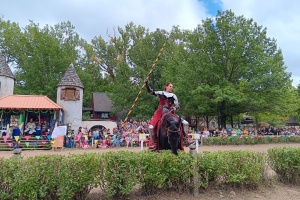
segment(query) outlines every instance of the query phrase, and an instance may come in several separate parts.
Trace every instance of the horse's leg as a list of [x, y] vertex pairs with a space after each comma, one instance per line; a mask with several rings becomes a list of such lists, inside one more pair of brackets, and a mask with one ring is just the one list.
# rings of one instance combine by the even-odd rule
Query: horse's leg
[[162, 150], [167, 150], [168, 148], [168, 139], [166, 134], [163, 129], [163, 127], [161, 127], [159, 131], [159, 139], [158, 137], [159, 141], [159, 149]]
[[[169, 141], [171, 145], [171, 150], [173, 154], [178, 155], [178, 152], [180, 140], [177, 138], [181, 136], [177, 133], [169, 133], [169, 140]], [[170, 134], [174, 134], [172, 135], [170, 135]]]
[[169, 130], [168, 131], [169, 140], [171, 147], [172, 153], [175, 153], [173, 154], [178, 155], [178, 152], [177, 152], [180, 146], [179, 147], [181, 137], [180, 132], [181, 119], [179, 116], [178, 120], [176, 120], [174, 119], [178, 117], [177, 116], [173, 116], [169, 113], [167, 114], [166, 115], [167, 125]]

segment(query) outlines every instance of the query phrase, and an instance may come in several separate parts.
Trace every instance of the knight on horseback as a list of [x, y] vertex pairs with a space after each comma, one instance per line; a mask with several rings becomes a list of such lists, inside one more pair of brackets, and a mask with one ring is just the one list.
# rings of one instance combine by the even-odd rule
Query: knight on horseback
[[[146, 87], [149, 94], [153, 95], [159, 98], [159, 105], [152, 118], [150, 124], [148, 128], [149, 129], [150, 139], [149, 149], [156, 150], [157, 150], [157, 139], [158, 135], [156, 130], [158, 121], [161, 119], [162, 115], [171, 110], [175, 111], [175, 110], [179, 109], [179, 103], [177, 97], [174, 93], [172, 93], [173, 88], [173, 84], [169, 82], [166, 83], [163, 91], [155, 91], [149, 86], [148, 79], [146, 79], [145, 82]], [[184, 134], [184, 142], [185, 146], [189, 146], [188, 139], [188, 134], [189, 124], [186, 120], [182, 119], [183, 128]]]

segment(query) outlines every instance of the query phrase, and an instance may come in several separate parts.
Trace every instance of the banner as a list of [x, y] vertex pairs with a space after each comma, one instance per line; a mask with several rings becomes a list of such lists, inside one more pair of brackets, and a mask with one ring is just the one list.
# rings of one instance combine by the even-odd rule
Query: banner
[[25, 139], [28, 140], [29, 140], [30, 136], [25, 136]]
[[59, 126], [55, 127], [52, 133], [52, 138], [55, 138], [59, 136], [63, 136], [66, 135], [67, 130], [67, 126]]
[[6, 144], [8, 136], [3, 136], [4, 141]]
[[19, 136], [14, 136], [15, 139], [18, 143], [19, 137]]
[[36, 148], [37, 144], [37, 142], [34, 142], [34, 148]]
[[28, 147], [30, 142], [25, 142], [26, 147]]
[[19, 123], [20, 124], [23, 122], [25, 122], [25, 112], [24, 112], [20, 114]]
[[38, 139], [39, 141], [40, 137], [41, 136], [35, 136], [37, 140]]

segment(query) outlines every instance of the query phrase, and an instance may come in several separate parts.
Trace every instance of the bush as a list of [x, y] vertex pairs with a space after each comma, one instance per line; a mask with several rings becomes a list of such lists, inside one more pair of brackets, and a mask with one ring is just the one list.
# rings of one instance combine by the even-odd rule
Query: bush
[[216, 152], [204, 152], [198, 155], [198, 165], [199, 169], [198, 173], [200, 178], [200, 185], [202, 188], [206, 188], [212, 185], [229, 185], [238, 186], [257, 187], [262, 181], [263, 174], [265, 166], [265, 158], [264, 154], [250, 151], [220, 151]]
[[225, 136], [215, 137], [203, 138], [203, 144], [206, 145], [249, 145], [260, 144], [279, 143], [300, 143], [300, 136], [287, 136], [283, 135], [275, 136], [269, 136], [271, 135], [263, 136], [260, 135], [256, 136], [245, 136], [241, 137], [237, 136]]
[[[179, 152], [178, 156], [173, 155], [170, 151], [162, 151], [159, 153], [154, 153], [145, 151], [138, 153], [126, 151], [119, 151], [100, 154], [91, 153], [87, 154], [72, 154], [68, 156], [51, 155], [31, 157], [26, 159], [18, 159], [14, 158], [6, 159], [0, 159], [0, 167], [6, 170], [0, 170], [0, 199], [85, 199], [92, 189], [99, 186], [106, 194], [110, 198], [128, 198], [134, 187], [139, 184], [144, 194], [152, 194], [156, 191], [165, 190], [174, 190], [178, 192], [185, 192], [195, 185], [205, 189], [215, 185], [241, 187], [239, 186], [256, 188], [262, 183], [263, 179], [264, 170], [266, 166], [265, 159], [265, 154], [251, 151], [230, 151], [204, 152], [197, 155], [197, 161], [190, 155], [184, 152]], [[275, 148], [268, 150], [268, 160], [269, 164], [279, 176], [281, 181], [294, 183], [300, 180], [300, 148]], [[194, 169], [198, 170], [195, 175], [199, 177], [199, 182], [194, 184]]]
[[265, 166], [265, 155], [261, 153], [250, 151], [224, 151], [222, 153], [226, 162], [226, 168], [225, 173], [222, 175], [225, 183], [230, 185], [239, 186], [254, 187], [258, 187], [262, 183]]
[[18, 161], [19, 163], [18, 159], [12, 158], [6, 159], [0, 158], [0, 199], [13, 199], [12, 195], [14, 194], [14, 189], [12, 188], [12, 184], [17, 180], [15, 174], [18, 170], [19, 168]]
[[224, 163], [226, 163], [223, 156], [218, 152], [204, 152], [200, 154], [198, 154], [197, 160], [198, 166], [199, 186], [205, 189], [211, 185], [212, 185], [216, 184], [217, 178], [221, 176], [224, 172], [226, 164]]
[[190, 155], [184, 152], [178, 152], [179, 154], [180, 155], [176, 156], [169, 151], [163, 151], [160, 156], [162, 157], [162, 161], [161, 170], [165, 177], [168, 177], [163, 185], [164, 189], [170, 189], [179, 192], [187, 191], [190, 187], [191, 186], [190, 181], [193, 174], [194, 158]]
[[86, 199], [91, 190], [96, 187], [101, 183], [98, 181], [104, 178], [103, 174], [101, 173], [104, 169], [105, 166], [103, 165], [100, 154], [90, 153], [89, 154], [85, 153], [86, 154], [72, 154], [65, 158], [62, 163], [60, 170], [59, 189], [60, 187], [59, 195], [59, 199], [73, 199], [75, 200]]
[[108, 197], [127, 198], [130, 193], [133, 189], [133, 187], [137, 182], [137, 177], [138, 163], [139, 159], [136, 153], [127, 151], [120, 151], [118, 152], [108, 152], [103, 155], [106, 163], [104, 177], [104, 182], [105, 184], [104, 189]]
[[268, 150], [268, 163], [272, 169], [276, 172], [280, 181], [286, 183], [298, 183], [300, 180], [300, 148], [284, 147], [277, 147]]
[[162, 186], [165, 182], [167, 178], [167, 176], [161, 169], [165, 160], [161, 154], [159, 153], [153, 153], [148, 151], [144, 151], [140, 153], [139, 154], [139, 172], [138, 176], [140, 187], [141, 185], [142, 192], [146, 195], [148, 195], [156, 193]]

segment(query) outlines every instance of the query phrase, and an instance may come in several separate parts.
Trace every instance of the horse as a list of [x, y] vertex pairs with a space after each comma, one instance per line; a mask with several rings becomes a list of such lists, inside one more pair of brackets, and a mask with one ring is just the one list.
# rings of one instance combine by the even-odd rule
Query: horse
[[158, 133], [157, 132], [158, 139], [157, 137], [158, 142], [157, 143], [158, 145], [157, 150], [171, 150], [173, 154], [178, 155], [178, 149], [183, 150], [184, 150], [183, 145], [183, 133], [184, 135], [182, 124], [182, 118], [178, 116], [172, 111], [169, 111], [162, 115], [162, 116], [159, 122], [158, 123], [157, 129]]

